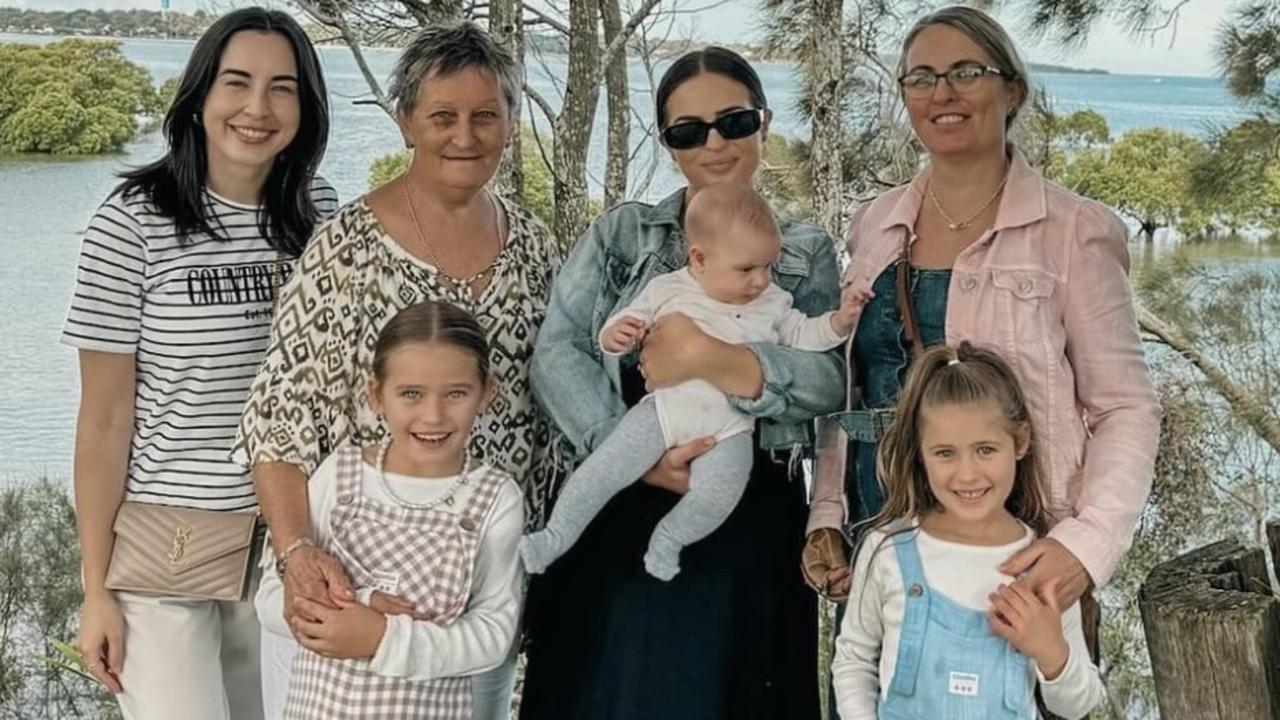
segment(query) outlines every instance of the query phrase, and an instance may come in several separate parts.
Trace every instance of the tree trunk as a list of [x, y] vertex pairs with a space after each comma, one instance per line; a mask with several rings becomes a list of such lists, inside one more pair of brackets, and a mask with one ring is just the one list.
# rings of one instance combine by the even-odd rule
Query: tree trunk
[[1195, 366], [1205, 377], [1215, 392], [1225, 399], [1235, 415], [1247, 424], [1265, 442], [1276, 452], [1280, 454], [1280, 420], [1272, 415], [1268, 407], [1259, 401], [1256, 394], [1237, 384], [1220, 368], [1194, 345], [1161, 319], [1145, 308], [1139, 307], [1137, 313], [1140, 327], [1180, 354]]
[[[1265, 531], [1269, 548], [1270, 548], [1272, 560], [1273, 580], [1280, 583], [1280, 518], [1277, 518], [1267, 523]], [[1276, 591], [1280, 594], [1280, 586], [1276, 586]]]
[[842, 0], [812, 0], [809, 4], [811, 34], [808, 40], [809, 50], [806, 66], [811, 119], [811, 162], [813, 181], [813, 199], [815, 214], [819, 224], [835, 238], [841, 237], [843, 220], [842, 132], [840, 111], [842, 66]]
[[[517, 77], [524, 78], [522, 0], [490, 0], [489, 28], [495, 39], [509, 51], [515, 59], [519, 68]], [[524, 181], [522, 168], [521, 105], [522, 94], [518, 86], [511, 111], [512, 136], [505, 150], [501, 165], [494, 180], [495, 187], [502, 193], [519, 200], [523, 200]]]
[[554, 232], [565, 247], [572, 247], [587, 225], [587, 199], [586, 164], [598, 96], [597, 76], [600, 51], [598, 42], [597, 23], [600, 14], [597, 0], [569, 0], [570, 37], [566, 88], [561, 112], [556, 118], [554, 148], [554, 195], [555, 211]]
[[[630, 152], [629, 134], [630, 118], [629, 90], [627, 71], [627, 54], [625, 48], [610, 59], [606, 69], [607, 106], [608, 118], [607, 161], [604, 188], [604, 203], [606, 208], [612, 207], [626, 198]], [[619, 0], [600, 0], [600, 9], [605, 45], [610, 44], [621, 31], [623, 23]]]

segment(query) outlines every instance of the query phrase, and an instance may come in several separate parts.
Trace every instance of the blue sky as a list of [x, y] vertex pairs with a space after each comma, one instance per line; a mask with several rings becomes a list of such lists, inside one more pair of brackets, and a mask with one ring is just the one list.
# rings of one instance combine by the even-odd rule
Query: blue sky
[[[1023, 43], [1023, 51], [1034, 61], [1102, 68], [1114, 72], [1161, 75], [1214, 75], [1216, 71], [1212, 50], [1216, 30], [1230, 3], [1226, 0], [1190, 0], [1184, 7], [1175, 33], [1166, 31], [1153, 38], [1136, 40], [1111, 27], [1097, 27], [1085, 47], [1066, 51], [1051, 47]], [[756, 0], [732, 0], [718, 3], [714, 0], [679, 0], [682, 10], [707, 9], [688, 14], [684, 25], [685, 33], [696, 38], [719, 41], [751, 40], [755, 37], [758, 12]], [[82, 8], [99, 9], [132, 8], [157, 9], [161, 0], [0, 0], [0, 5], [49, 10]], [[215, 11], [252, 3], [248, 0], [171, 0], [175, 10], [192, 11], [198, 8]], [[1018, 17], [1005, 11], [1000, 17], [1018, 38]], [[261, 4], [286, 7], [287, 3], [277, 0], [257, 0]]]

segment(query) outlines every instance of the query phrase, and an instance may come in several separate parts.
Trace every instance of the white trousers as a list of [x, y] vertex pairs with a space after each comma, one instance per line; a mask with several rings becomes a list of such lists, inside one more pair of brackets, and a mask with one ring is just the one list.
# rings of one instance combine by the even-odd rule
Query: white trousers
[[117, 592], [116, 596], [126, 623], [124, 641], [125, 658], [119, 678], [124, 691], [117, 696], [125, 720], [262, 720], [258, 622], [251, 603], [182, 599]]
[[[278, 720], [282, 718], [287, 698], [291, 666], [298, 647], [291, 637], [284, 637], [263, 629], [261, 634], [262, 704], [266, 720]], [[516, 669], [516, 654], [514, 646], [510, 657], [500, 666], [472, 677], [473, 711], [473, 720], [509, 720]]]

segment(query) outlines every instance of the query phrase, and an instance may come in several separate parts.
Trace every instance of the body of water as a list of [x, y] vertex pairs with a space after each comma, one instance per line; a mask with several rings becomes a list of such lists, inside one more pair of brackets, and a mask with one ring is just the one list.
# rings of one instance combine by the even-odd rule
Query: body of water
[[[162, 137], [153, 133], [138, 137], [122, 154], [75, 159], [31, 155], [0, 157], [0, 313], [0, 368], [0, 484], [45, 473], [69, 479], [78, 391], [75, 352], [57, 343], [72, 287], [80, 233], [89, 217], [115, 184], [117, 171], [153, 160], [163, 152]], [[1247, 109], [1233, 102], [1217, 80], [1206, 78], [1048, 74], [1037, 77], [1063, 112], [1089, 107], [1106, 116], [1114, 134], [1137, 127], [1160, 125], [1201, 135], [1215, 125], [1232, 124], [1247, 115]], [[332, 131], [321, 173], [335, 185], [345, 202], [366, 190], [368, 168], [375, 158], [404, 148], [393, 122], [375, 106], [355, 102], [369, 97], [368, 87], [346, 48], [326, 47], [319, 52], [332, 98]], [[764, 63], [758, 66], [775, 111], [774, 130], [792, 138], [806, 133], [794, 106], [798, 83], [789, 64]], [[192, 47], [190, 41], [130, 40], [123, 43], [124, 55], [148, 68], [157, 84], [180, 72]], [[565, 76], [563, 59], [552, 57], [545, 63], [530, 61], [530, 83], [557, 106], [559, 80]], [[679, 179], [666, 158], [659, 154], [653, 182], [641, 196], [652, 200], [679, 186]], [[638, 151], [632, 170], [639, 177], [653, 160], [655, 145], [641, 124], [631, 134]], [[648, 80], [639, 67], [631, 73], [636, 115], [647, 119], [652, 113]], [[596, 181], [604, 173], [604, 112], [599, 113], [590, 158]], [[397, 59], [394, 51], [372, 50], [367, 55], [377, 77], [385, 78]], [[0, 35], [0, 42], [48, 42], [50, 38]]]

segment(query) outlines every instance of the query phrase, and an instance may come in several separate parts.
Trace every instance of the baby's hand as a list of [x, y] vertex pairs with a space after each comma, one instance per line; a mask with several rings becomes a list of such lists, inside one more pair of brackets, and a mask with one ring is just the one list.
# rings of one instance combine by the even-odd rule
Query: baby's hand
[[602, 345], [604, 350], [611, 353], [621, 353], [626, 352], [633, 348], [644, 335], [647, 325], [642, 319], [628, 315], [620, 318], [604, 332]]
[[989, 595], [992, 605], [987, 615], [993, 631], [1008, 641], [1019, 651], [1035, 659], [1040, 671], [1047, 680], [1054, 680], [1062, 673], [1069, 656], [1069, 650], [1062, 631], [1062, 615], [1056, 600], [1056, 581], [1050, 581], [1041, 587], [1039, 596], [1021, 585], [1000, 585], [995, 593]]
[[874, 292], [869, 288], [865, 290], [855, 290], [852, 285], [846, 285], [842, 291], [840, 308], [831, 315], [831, 327], [839, 336], [847, 336], [853, 331], [854, 325], [862, 309], [870, 299], [875, 296]]

